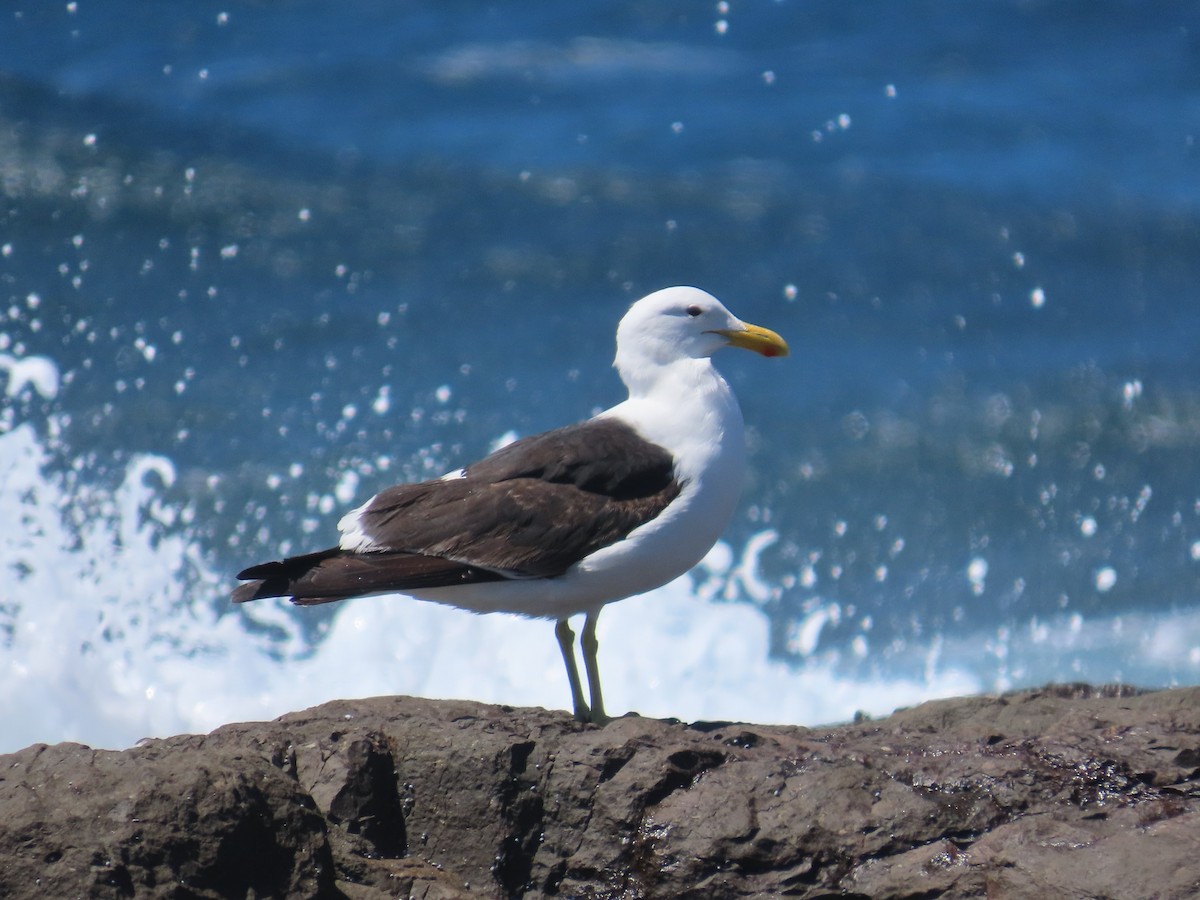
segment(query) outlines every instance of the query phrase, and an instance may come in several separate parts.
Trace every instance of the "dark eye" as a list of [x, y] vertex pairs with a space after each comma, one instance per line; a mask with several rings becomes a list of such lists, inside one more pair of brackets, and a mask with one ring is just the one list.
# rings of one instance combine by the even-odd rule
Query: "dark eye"
[[702, 314], [703, 311], [700, 306], [693, 305], [686, 308], [686, 313], [691, 317], [696, 317]]

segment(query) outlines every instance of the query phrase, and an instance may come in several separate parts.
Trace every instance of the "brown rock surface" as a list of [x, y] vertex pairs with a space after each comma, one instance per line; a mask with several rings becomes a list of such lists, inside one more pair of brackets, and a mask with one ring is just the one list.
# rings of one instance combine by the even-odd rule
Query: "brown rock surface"
[[1148, 693], [1074, 686], [929, 703], [878, 721], [815, 729], [622, 718], [603, 728], [575, 724], [566, 713], [397, 697], [335, 702], [270, 722], [228, 725], [206, 736], [178, 736], [116, 753], [69, 744], [37, 745], [0, 758], [0, 897], [229, 897], [430, 898], [533, 896], [590, 897], [1009, 897], [1180, 898], [1200, 896], [1200, 688]]

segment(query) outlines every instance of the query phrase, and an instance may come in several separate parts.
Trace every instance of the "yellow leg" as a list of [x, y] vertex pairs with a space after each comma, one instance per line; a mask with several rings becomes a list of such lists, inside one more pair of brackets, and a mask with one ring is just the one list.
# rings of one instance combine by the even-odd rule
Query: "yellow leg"
[[601, 689], [598, 661], [597, 657], [598, 645], [596, 630], [599, 610], [587, 613], [581, 636], [581, 646], [586, 673], [588, 678], [591, 704], [590, 721], [601, 726], [610, 720], [605, 712]]
[[[578, 721], [586, 722], [591, 720], [591, 711], [584, 699], [574, 648], [574, 633], [570, 627], [568, 620], [564, 618], [557, 621], [555, 632], [568, 674], [574, 709], [574, 716]], [[590, 684], [592, 675], [589, 667], [588, 673]], [[587, 660], [585, 650], [585, 665]]]

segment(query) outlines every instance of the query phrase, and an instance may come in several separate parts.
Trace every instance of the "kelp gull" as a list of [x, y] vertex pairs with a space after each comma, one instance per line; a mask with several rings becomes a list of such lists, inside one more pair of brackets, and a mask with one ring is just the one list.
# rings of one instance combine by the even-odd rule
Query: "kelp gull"
[[[708, 552], [730, 520], [741, 490], [745, 452], [742, 415], [731, 389], [709, 360], [713, 352], [730, 345], [771, 357], [788, 355], [787, 345], [776, 332], [739, 321], [712, 295], [692, 287], [672, 287], [653, 293], [634, 303], [618, 325], [615, 365], [630, 394], [626, 400], [588, 420], [515, 441], [478, 462], [436, 480], [388, 487], [342, 518], [338, 547], [250, 567], [237, 576], [247, 581], [231, 594], [235, 603], [280, 595], [305, 606], [372, 594], [400, 593], [481, 613], [501, 611], [557, 620], [556, 633], [569, 676], [575, 716], [582, 721], [605, 722], [597, 659], [596, 622], [603, 605], [656, 588], [689, 570]], [[590, 704], [584, 699], [568, 616], [585, 613], [581, 647], [590, 690]]]

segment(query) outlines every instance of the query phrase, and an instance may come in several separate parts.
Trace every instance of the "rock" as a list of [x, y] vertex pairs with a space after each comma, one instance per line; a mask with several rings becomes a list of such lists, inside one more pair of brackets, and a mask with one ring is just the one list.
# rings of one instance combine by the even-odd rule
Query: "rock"
[[37, 745], [0, 758], [0, 897], [226, 897], [430, 898], [545, 896], [576, 897], [1052, 897], [1186, 898], [1200, 895], [1200, 688], [1154, 692], [1067, 686], [994, 697], [933, 702], [880, 719], [824, 729], [664, 721], [628, 716], [601, 728], [577, 724], [566, 713], [397, 697], [335, 702], [268, 722], [228, 725], [210, 734], [148, 741], [126, 751], [97, 751], [77, 744]]

